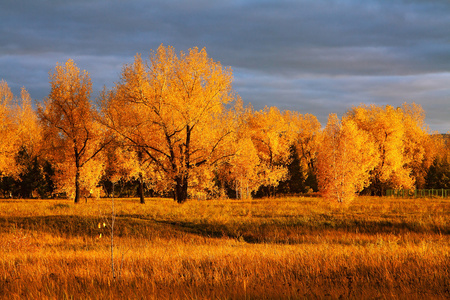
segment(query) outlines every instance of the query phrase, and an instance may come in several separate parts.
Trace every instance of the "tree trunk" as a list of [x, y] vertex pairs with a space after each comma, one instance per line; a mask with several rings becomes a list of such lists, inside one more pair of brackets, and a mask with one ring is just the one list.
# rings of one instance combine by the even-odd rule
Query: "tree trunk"
[[[180, 150], [181, 158], [180, 160], [185, 170], [178, 174], [175, 178], [175, 185], [174, 198], [179, 204], [183, 203], [187, 200], [188, 196], [188, 183], [189, 171], [191, 167], [190, 164], [190, 143], [192, 127], [186, 124], [186, 141], [185, 139], [184, 149], [180, 145]], [[174, 157], [173, 152], [171, 157]]]
[[138, 192], [140, 200], [140, 204], [145, 204], [144, 191], [144, 187], [143, 176], [141, 172], [139, 174], [139, 180]]
[[[139, 180], [138, 178], [139, 184], [138, 189], [138, 193], [140, 200], [140, 204], [145, 204], [144, 191], [144, 185], [143, 176], [142, 172], [139, 172]], [[138, 153], [138, 158], [139, 166], [142, 166], [143, 156], [142, 150], [140, 149], [139, 148], [137, 155]]]
[[177, 176], [175, 179], [175, 184], [176, 182], [174, 193], [174, 200], [178, 202], [179, 204], [183, 203], [187, 200], [188, 192], [188, 183], [187, 176]]
[[[74, 147], [75, 161], [76, 172], [75, 177], [75, 196], [74, 203], [79, 203], [81, 194], [80, 187], [80, 168], [81, 170], [80, 161], [80, 156], [79, 152], [75, 146]], [[74, 140], [74, 144], [75, 145], [75, 141]]]
[[74, 203], [79, 203], [80, 197], [80, 184], [79, 182], [80, 174], [78, 166], [76, 170], [75, 181], [75, 196]]

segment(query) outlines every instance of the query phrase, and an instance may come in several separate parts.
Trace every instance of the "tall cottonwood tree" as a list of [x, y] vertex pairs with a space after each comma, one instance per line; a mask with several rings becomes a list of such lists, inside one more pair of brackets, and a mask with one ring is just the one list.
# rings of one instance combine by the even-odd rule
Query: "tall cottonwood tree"
[[261, 182], [268, 189], [270, 195], [270, 190], [274, 190], [282, 180], [286, 179], [288, 175], [288, 169], [287, 167], [291, 160], [290, 147], [293, 142], [293, 133], [297, 131], [293, 127], [294, 123], [289, 123], [281, 112], [275, 107], [266, 107], [262, 110], [253, 112], [249, 117], [247, 121], [249, 134], [255, 148], [260, 161], [259, 165]]
[[52, 192], [51, 168], [48, 162], [43, 159], [41, 150], [42, 146], [42, 130], [37, 113], [33, 107], [31, 98], [28, 92], [22, 87], [20, 98], [15, 105], [14, 112], [14, 117], [17, 124], [17, 141], [19, 150], [15, 156], [17, 172], [19, 173], [16, 180], [16, 189], [15, 193], [22, 197], [47, 196]]
[[[421, 181], [426, 169], [430, 166], [433, 159], [428, 157], [435, 155], [431, 149], [432, 144], [423, 122], [424, 117], [423, 112], [420, 106], [414, 104], [410, 105], [405, 104], [401, 107], [395, 108], [389, 105], [384, 106], [368, 105], [362, 105], [353, 108], [347, 112], [347, 117], [355, 121], [358, 127], [369, 134], [371, 141], [375, 143], [375, 148], [380, 159], [371, 176], [371, 188], [379, 195], [383, 195], [386, 188], [412, 188], [419, 177]], [[423, 186], [423, 181], [419, 184]]]
[[[281, 112], [275, 107], [266, 107], [260, 111], [254, 111], [250, 105], [240, 115], [241, 124], [237, 130], [235, 145], [236, 149], [235, 154], [229, 161], [227, 168], [220, 173], [228, 182], [233, 181], [239, 198], [248, 198], [252, 192], [262, 188], [266, 194], [273, 193], [280, 183], [285, 180], [289, 180], [289, 167], [294, 157], [292, 152], [296, 151], [300, 159], [298, 167], [308, 171], [314, 162], [316, 153], [316, 136], [320, 128], [320, 123], [311, 115], [302, 115], [296, 112], [287, 111]], [[302, 177], [307, 178], [310, 174], [306, 172]]]
[[15, 97], [5, 81], [0, 81], [0, 136], [2, 141], [0, 144], [0, 170], [6, 175], [17, 175], [20, 171], [20, 167], [15, 164], [15, 158], [20, 149], [24, 149], [32, 156], [37, 156], [39, 150], [40, 130], [36, 114], [32, 107], [31, 98], [25, 88], [22, 88], [20, 98]]
[[227, 182], [228, 186], [235, 190], [237, 199], [248, 199], [252, 197], [252, 193], [258, 190], [265, 182], [265, 175], [266, 165], [262, 162], [259, 154], [251, 137], [252, 133], [250, 126], [249, 121], [253, 116], [254, 112], [251, 106], [244, 108], [242, 102], [238, 101], [234, 112], [237, 119], [234, 138], [236, 138], [231, 145], [233, 155], [219, 168], [218, 176], [222, 181]]
[[47, 145], [45, 150], [49, 159], [54, 163], [56, 170], [56, 183], [60, 191], [74, 196], [74, 202], [79, 203], [82, 190], [90, 191], [96, 187], [103, 170], [103, 164], [100, 160], [96, 161], [100, 152], [104, 148], [105, 144], [100, 126], [95, 119], [95, 110], [91, 107], [90, 97], [92, 86], [88, 71], [80, 71], [73, 60], [69, 60], [63, 65], [57, 64], [55, 70], [50, 73], [51, 92], [42, 105], [38, 105], [38, 113], [43, 129], [43, 135]]
[[430, 134], [430, 131], [425, 123], [425, 112], [421, 106], [414, 103], [410, 104], [406, 103], [402, 105], [404, 134], [404, 145], [405, 149], [404, 154], [407, 162], [407, 166], [412, 170], [412, 177], [414, 178], [416, 188], [421, 189], [425, 188], [427, 173], [438, 153], [440, 147], [436, 144], [440, 142], [435, 140], [437, 135]]
[[284, 113], [284, 118], [290, 125], [292, 132], [293, 143], [292, 145], [295, 149], [297, 155], [299, 159], [302, 172], [302, 176], [305, 180], [305, 183], [309, 189], [317, 189], [317, 181], [315, 177], [316, 171], [316, 163], [319, 144], [319, 138], [321, 130], [321, 124], [314, 115], [308, 114], [302, 114], [298, 112], [291, 112], [289, 111]]
[[16, 117], [19, 124], [19, 136], [21, 140], [21, 144], [23, 144], [28, 148], [33, 148], [38, 147], [39, 143], [38, 140], [40, 137], [40, 128], [37, 115], [35, 111], [32, 106], [32, 100], [29, 93], [27, 92], [25, 88], [21, 88], [21, 97], [20, 102], [17, 106], [16, 113]]
[[41, 159], [40, 155], [41, 139], [41, 129], [37, 115], [32, 105], [32, 100], [25, 88], [21, 89], [20, 97], [14, 96], [10, 90], [6, 82], [0, 81], [0, 134], [2, 142], [0, 145], [0, 166], [0, 171], [2, 176], [9, 177], [5, 182], [9, 182], [8, 192], [13, 196], [31, 197], [34, 192], [39, 192], [42, 196], [47, 191], [51, 189], [50, 178], [45, 178], [50, 171], [45, 161]]
[[17, 175], [17, 168], [15, 168], [15, 156], [18, 151], [18, 137], [17, 135], [18, 127], [14, 117], [14, 97], [6, 81], [1, 80], [0, 83], [0, 136], [1, 140], [0, 145], [0, 171], [2, 176], [13, 175]]
[[[266, 195], [268, 190], [273, 192], [280, 182], [289, 180], [289, 168], [294, 156], [292, 152], [297, 152], [301, 157], [301, 161], [297, 160], [298, 169], [308, 170], [309, 162], [316, 157], [312, 140], [316, 130], [314, 125], [318, 124], [317, 134], [321, 124], [309, 114], [304, 116], [297, 112], [285, 111], [281, 113], [276, 107], [266, 108], [260, 111], [254, 111], [250, 105], [239, 113], [240, 124], [237, 129], [236, 140], [234, 144], [235, 153], [221, 172], [221, 177], [235, 187], [237, 198], [250, 198], [251, 194], [261, 188], [265, 190]], [[303, 148], [296, 148], [301, 142]], [[305, 150], [300, 154], [299, 149]], [[308, 177], [305, 173], [302, 178]], [[300, 185], [305, 183], [299, 181]]]
[[14, 112], [15, 111], [14, 115], [17, 125], [17, 135], [19, 146], [22, 150], [26, 151], [28, 156], [33, 157], [37, 157], [41, 155], [40, 151], [42, 144], [41, 137], [42, 139], [42, 130], [37, 113], [34, 109], [32, 104], [32, 100], [29, 94], [25, 88], [22, 88], [20, 101], [15, 106]]
[[353, 120], [344, 118], [341, 123], [335, 114], [330, 115], [326, 126], [322, 133], [319, 148], [317, 162], [317, 171], [319, 190], [325, 198], [333, 199], [339, 202], [349, 202], [354, 198], [355, 194], [370, 184], [370, 173], [377, 164], [378, 159], [374, 144], [370, 140], [369, 134], [359, 129]]
[[196, 188], [196, 183], [202, 182], [197, 178], [208, 177], [214, 167], [231, 154], [227, 145], [232, 139], [232, 120], [226, 108], [236, 97], [232, 89], [232, 73], [230, 69], [222, 67], [220, 63], [209, 58], [205, 49], [200, 50], [194, 48], [185, 53], [176, 54], [173, 47], [161, 45], [156, 52], [152, 52], [148, 61], [143, 61], [140, 55], [136, 56], [133, 64], [124, 66], [120, 81], [113, 90], [104, 94], [102, 104], [103, 124], [113, 130], [124, 146], [135, 148], [142, 156], [143, 161], [152, 169], [153, 178], [147, 178], [147, 181], [163, 190], [173, 192], [174, 199], [181, 204], [187, 200], [189, 191]]

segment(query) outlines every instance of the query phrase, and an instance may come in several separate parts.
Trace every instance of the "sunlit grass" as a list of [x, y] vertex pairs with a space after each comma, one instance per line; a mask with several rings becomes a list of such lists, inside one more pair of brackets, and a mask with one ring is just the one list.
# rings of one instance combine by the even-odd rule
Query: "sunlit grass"
[[450, 201], [441, 199], [401, 199], [362, 197], [345, 207], [328, 203], [320, 198], [294, 198], [287, 198], [244, 201], [229, 200], [193, 201], [180, 205], [168, 199], [148, 199], [146, 205], [139, 205], [138, 200], [120, 199], [115, 201], [116, 216], [114, 248], [115, 278], [112, 277], [109, 228], [97, 224], [109, 224], [111, 215], [111, 200], [93, 200], [77, 205], [65, 200], [0, 200], [0, 298], [52, 299], [77, 298], [89, 299], [122, 298], [173, 299], [252, 299], [355, 298], [444, 299], [450, 297]]

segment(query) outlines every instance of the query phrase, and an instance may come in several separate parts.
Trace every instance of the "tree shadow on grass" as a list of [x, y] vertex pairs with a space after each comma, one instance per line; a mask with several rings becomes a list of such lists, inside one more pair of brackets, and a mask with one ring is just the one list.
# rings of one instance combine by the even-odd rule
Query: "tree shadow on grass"
[[[49, 216], [6, 217], [0, 217], [0, 232], [11, 232], [15, 230], [26, 230], [47, 233], [57, 236], [70, 237], [98, 237], [101, 232], [105, 236], [110, 235], [110, 218], [62, 215], [53, 215]], [[158, 222], [154, 220], [137, 215], [118, 215], [115, 220], [114, 233], [115, 237], [126, 237], [151, 240], [155, 238], [166, 239], [185, 239], [193, 236], [202, 237], [209, 236], [210, 234], [173, 223], [162, 221]]]
[[11, 230], [20, 229], [40, 232], [44, 232], [59, 235], [82, 236], [99, 235], [98, 224], [104, 221], [100, 218], [60, 215], [53, 215], [51, 216], [41, 216], [19, 217], [0, 217], [0, 231], [5, 232]]
[[[313, 236], [331, 232], [342, 233], [375, 235], [380, 234], [390, 234], [401, 235], [410, 233], [427, 234], [437, 234], [450, 235], [450, 226], [441, 227], [412, 221], [407, 222], [402, 220], [396, 221], [382, 220], [378, 221], [360, 220], [346, 220], [338, 219], [328, 216], [309, 222], [302, 219], [295, 220], [290, 219], [285, 222], [278, 220], [261, 224], [256, 222], [241, 223], [219, 224], [204, 222], [200, 223], [181, 221], [159, 220], [144, 217], [140, 215], [117, 215], [114, 233], [119, 237], [125, 237], [151, 239], [155, 238], [166, 239], [179, 239], [184, 240], [192, 238], [225, 238], [241, 240], [250, 243], [268, 243], [293, 244], [305, 242], [302, 236]], [[6, 232], [16, 229], [21, 229], [66, 236], [85, 236], [94, 237], [102, 233], [106, 235], [103, 227], [98, 225], [109, 224], [106, 217], [93, 217], [58, 215], [51, 216], [9, 217], [0, 217], [0, 232]]]
[[229, 225], [205, 223], [200, 224], [191, 222], [171, 221], [156, 221], [156, 222], [170, 225], [180, 231], [213, 238], [227, 238], [243, 240], [248, 243], [268, 243], [291, 244], [302, 243], [302, 236], [309, 235], [315, 235], [319, 236], [325, 232], [329, 234], [329, 232], [374, 235], [387, 234], [402, 235], [411, 233], [422, 234], [437, 234], [450, 235], [450, 227], [429, 226], [414, 222], [407, 222], [401, 221], [397, 222], [387, 221], [359, 221], [355, 220], [338, 223], [335, 219], [313, 224], [306, 222], [289, 222], [289, 224], [278, 223], [250, 224], [241, 224]]

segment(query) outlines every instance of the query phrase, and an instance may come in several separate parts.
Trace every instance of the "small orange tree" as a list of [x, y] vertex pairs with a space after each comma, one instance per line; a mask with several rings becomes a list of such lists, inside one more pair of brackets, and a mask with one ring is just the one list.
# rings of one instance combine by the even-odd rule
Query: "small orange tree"
[[56, 182], [60, 191], [74, 196], [74, 202], [79, 203], [82, 190], [90, 191], [96, 188], [105, 164], [99, 159], [99, 154], [106, 144], [101, 128], [95, 118], [95, 112], [90, 103], [90, 96], [92, 88], [90, 77], [86, 71], [80, 72], [73, 60], [69, 60], [63, 65], [57, 65], [54, 71], [50, 75], [51, 91], [44, 104], [38, 106], [38, 113], [43, 129], [43, 133], [46, 144], [45, 150], [48, 157], [54, 164], [56, 169]]
[[358, 128], [355, 122], [349, 119], [345, 118], [340, 122], [336, 115], [330, 115], [326, 126], [321, 135], [320, 144], [317, 160], [317, 173], [319, 189], [324, 197], [335, 200], [339, 202], [347, 202], [352, 200], [356, 193], [369, 185], [370, 173], [376, 165], [378, 161], [378, 157], [374, 145], [370, 140], [368, 134]]

